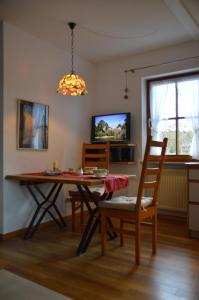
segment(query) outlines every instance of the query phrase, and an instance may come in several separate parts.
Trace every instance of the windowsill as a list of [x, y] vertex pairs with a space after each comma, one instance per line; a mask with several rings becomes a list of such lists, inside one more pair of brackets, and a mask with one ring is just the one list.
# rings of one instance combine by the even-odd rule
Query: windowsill
[[190, 158], [189, 159], [185, 159], [183, 160], [182, 158], [174, 159], [176, 160], [169, 158], [171, 159], [167, 158], [164, 160], [164, 164], [163, 168], [170, 169], [168, 168], [179, 169], [185, 169], [188, 167], [184, 164], [186, 163], [197, 162], [199, 163], [199, 160], [195, 160]]
[[185, 163], [188, 163], [185, 161], [177, 161], [179, 162], [175, 161], [164, 161], [164, 166], [169, 168], [172, 167], [178, 168], [178, 167], [182, 168], [186, 168]]
[[[187, 168], [185, 164], [185, 162], [173, 162], [175, 161], [171, 162], [165, 161], [164, 160], [163, 169], [185, 169]], [[151, 165], [152, 168], [154, 165], [154, 167], [159, 163], [157, 162], [153, 162], [149, 165]]]
[[[186, 161], [166, 161], [165, 159], [164, 164], [170, 165], [174, 164], [179, 165], [183, 164], [182, 165], [188, 162]], [[190, 162], [190, 161], [189, 160], [189, 162]]]
[[[164, 161], [163, 168], [164, 169], [186, 169], [186, 167], [185, 162], [172, 162]], [[156, 162], [152, 162], [154, 163], [150, 163], [152, 164], [150, 165], [155, 167], [157, 163]]]
[[188, 155], [166, 155], [165, 158], [165, 162], [172, 163], [179, 163], [192, 162], [196, 162], [199, 160], [193, 159], [192, 158], [192, 157]]

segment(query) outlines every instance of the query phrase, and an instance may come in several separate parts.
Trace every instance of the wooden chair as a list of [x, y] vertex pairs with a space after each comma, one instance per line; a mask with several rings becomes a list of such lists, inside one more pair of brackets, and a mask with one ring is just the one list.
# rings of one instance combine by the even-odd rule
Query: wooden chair
[[88, 167], [96, 167], [100, 168], [109, 169], [109, 159], [110, 147], [108, 143], [104, 144], [88, 144], [84, 143], [82, 149], [82, 166], [83, 168]]
[[[83, 143], [82, 150], [82, 165], [83, 169], [86, 167], [96, 167], [100, 168], [109, 169], [109, 144], [89, 144]], [[84, 204], [81, 199], [80, 192], [76, 189], [74, 190], [69, 191], [69, 195], [72, 207], [72, 231], [75, 231], [76, 223], [76, 216], [80, 211], [80, 221], [82, 225], [84, 222]], [[102, 187], [94, 187], [89, 189], [91, 190], [97, 200], [99, 198], [103, 195], [104, 191], [104, 188]]]
[[[107, 218], [120, 218], [120, 245], [123, 246], [123, 241], [124, 223], [127, 221], [135, 224], [135, 260], [136, 264], [140, 264], [140, 234], [141, 224], [144, 220], [151, 219], [152, 231], [152, 251], [154, 255], [156, 253], [157, 235], [157, 196], [160, 180], [167, 143], [167, 137], [162, 141], [153, 141], [151, 135], [147, 141], [141, 174], [138, 190], [137, 197], [126, 197], [122, 196], [99, 202], [99, 212], [101, 216], [101, 237], [102, 255], [105, 255], [105, 247], [107, 227]], [[160, 154], [152, 154], [151, 149], [154, 148], [159, 148]], [[151, 190], [150, 196], [146, 197], [145, 192]]]

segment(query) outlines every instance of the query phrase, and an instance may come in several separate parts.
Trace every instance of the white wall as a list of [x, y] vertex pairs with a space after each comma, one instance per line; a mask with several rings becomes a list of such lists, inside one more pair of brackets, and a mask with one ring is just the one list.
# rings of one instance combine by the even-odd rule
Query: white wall
[[[88, 85], [89, 95], [80, 97], [70, 97], [62, 96], [56, 93], [56, 89], [58, 81], [65, 73], [70, 71], [70, 55], [63, 51], [30, 35], [5, 22], [4, 27], [4, 142], [3, 151], [4, 165], [4, 175], [38, 171], [43, 171], [51, 166], [53, 160], [57, 159], [62, 170], [72, 167], [79, 167], [81, 159], [81, 145], [83, 141], [87, 141], [90, 132], [89, 119], [92, 110], [93, 92], [95, 87], [93, 66], [81, 58], [75, 57], [75, 61], [76, 71], [84, 77]], [[16, 130], [17, 118], [16, 104], [17, 98], [48, 104], [50, 107], [49, 130], [49, 147], [48, 151], [38, 151], [16, 150]], [[4, 180], [3, 225], [2, 232], [6, 233], [26, 226], [32, 212], [32, 206], [33, 202], [26, 190], [17, 183]], [[62, 193], [60, 201], [60, 205], [64, 214], [64, 202]]]

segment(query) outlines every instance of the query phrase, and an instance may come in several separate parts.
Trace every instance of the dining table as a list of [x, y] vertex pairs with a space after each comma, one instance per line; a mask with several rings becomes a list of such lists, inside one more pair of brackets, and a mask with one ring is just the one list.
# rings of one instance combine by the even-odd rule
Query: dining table
[[[31, 239], [37, 230], [42, 221], [47, 214], [51, 217], [56, 224], [61, 228], [66, 226], [65, 221], [56, 203], [59, 195], [64, 184], [75, 185], [80, 193], [82, 200], [86, 206], [88, 211], [89, 217], [81, 238], [76, 254], [81, 255], [85, 253], [98, 226], [100, 222], [100, 216], [98, 212], [98, 201], [95, 196], [95, 193], [91, 192], [90, 188], [97, 186], [104, 186], [104, 194], [101, 196], [100, 201], [111, 199], [114, 192], [128, 186], [129, 180], [131, 178], [135, 178], [135, 175], [115, 174], [110, 174], [104, 177], [97, 177], [94, 175], [87, 175], [70, 172], [62, 172], [58, 174], [49, 174], [45, 172], [39, 172], [35, 173], [31, 173], [8, 175], [4, 179], [19, 182], [20, 186], [25, 186], [29, 192], [36, 205], [33, 214], [25, 231], [24, 239]], [[108, 232], [110, 238], [113, 239], [118, 235], [114, 231], [114, 227], [110, 219], [108, 221], [110, 226]], [[49, 189], [44, 191], [42, 188], [42, 184], [46, 184], [50, 185]]]

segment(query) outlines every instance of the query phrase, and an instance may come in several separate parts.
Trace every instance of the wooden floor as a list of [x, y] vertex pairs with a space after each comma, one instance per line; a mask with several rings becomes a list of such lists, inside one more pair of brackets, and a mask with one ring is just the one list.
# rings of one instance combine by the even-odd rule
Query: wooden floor
[[160, 218], [159, 223], [158, 246], [158, 254], [154, 257], [151, 256], [150, 227], [144, 227], [142, 238], [142, 249], [141, 264], [138, 268], [134, 266], [134, 240], [128, 236], [125, 239], [125, 244], [123, 248], [119, 247], [119, 240], [109, 241], [109, 249], [105, 257], [100, 256], [99, 234], [97, 234], [88, 251], [84, 256], [76, 257], [75, 253], [80, 237], [80, 232], [72, 234], [69, 223], [67, 230], [63, 231], [59, 231], [56, 226], [52, 226], [37, 232], [32, 241], [25, 241], [20, 238], [0, 242], [0, 268], [4, 268], [49, 288], [75, 299], [84, 300], [115, 300], [120, 299], [124, 300], [149, 299], [157, 300], [161, 299], [168, 300], [181, 300], [199, 300], [199, 240], [195, 240], [187, 238], [186, 222], [180, 220], [176, 221], [170, 219]]

